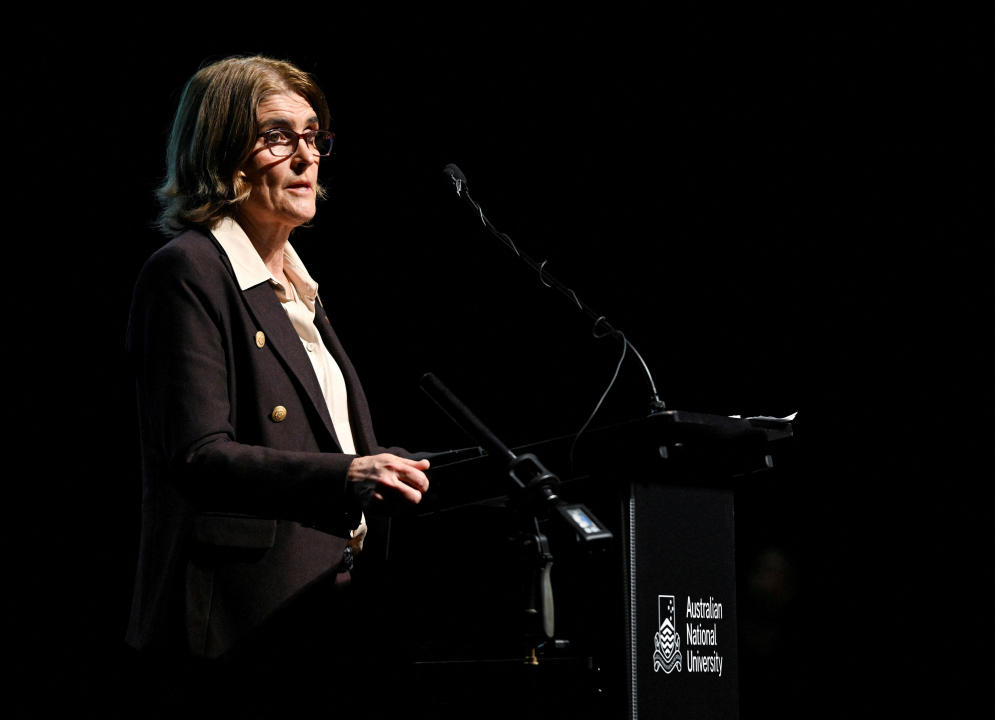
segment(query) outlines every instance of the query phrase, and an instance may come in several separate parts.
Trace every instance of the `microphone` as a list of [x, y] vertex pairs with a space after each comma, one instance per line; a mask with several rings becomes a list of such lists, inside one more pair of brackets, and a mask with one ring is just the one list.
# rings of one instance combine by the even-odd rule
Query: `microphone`
[[445, 174], [450, 177], [456, 187], [457, 195], [460, 195], [463, 187], [469, 188], [465, 176], [457, 165], [450, 163], [445, 166], [444, 171]]
[[459, 180], [461, 182], [466, 183], [466, 177], [457, 165], [450, 163], [445, 166], [444, 172], [455, 180]]
[[537, 273], [540, 283], [545, 287], [557, 290], [573, 304], [593, 321], [592, 333], [596, 338], [615, 337], [622, 342], [622, 356], [614, 377], [586, 423], [578, 434], [578, 439], [599, 409], [604, 399], [613, 386], [627, 349], [631, 349], [641, 364], [649, 387], [649, 414], [652, 415], [666, 410], [665, 404], [660, 398], [653, 378], [648, 366], [638, 351], [620, 330], [613, 327], [604, 316], [596, 312], [580, 299], [575, 291], [565, 285], [545, 270], [546, 261], [539, 263], [518, 248], [507, 234], [498, 230], [489, 220], [481, 207], [470, 195], [466, 177], [457, 165], [451, 163], [446, 165], [443, 172], [452, 180], [456, 188], [457, 195], [462, 197], [474, 208], [485, 228], [495, 237], [508, 247], [530, 268]]
[[538, 515], [556, 517], [574, 531], [579, 542], [596, 544], [613, 539], [612, 532], [605, 526], [583, 505], [566, 503], [557, 493], [560, 479], [545, 467], [533, 453], [518, 454], [511, 450], [460, 400], [433, 373], [425, 373], [421, 379], [420, 387], [456, 424], [473, 437], [485, 448], [492, 461], [502, 466], [510, 483], [510, 496]]

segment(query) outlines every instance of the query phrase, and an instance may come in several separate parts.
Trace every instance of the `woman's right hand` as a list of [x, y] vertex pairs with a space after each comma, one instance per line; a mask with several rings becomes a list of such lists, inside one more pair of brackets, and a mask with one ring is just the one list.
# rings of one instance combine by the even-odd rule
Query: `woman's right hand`
[[424, 493], [428, 490], [429, 482], [425, 472], [430, 466], [428, 459], [412, 460], [388, 453], [382, 453], [377, 455], [356, 457], [350, 464], [347, 476], [348, 481], [364, 484], [371, 490], [374, 505], [385, 505], [391, 507], [407, 504], [416, 504], [420, 502]]

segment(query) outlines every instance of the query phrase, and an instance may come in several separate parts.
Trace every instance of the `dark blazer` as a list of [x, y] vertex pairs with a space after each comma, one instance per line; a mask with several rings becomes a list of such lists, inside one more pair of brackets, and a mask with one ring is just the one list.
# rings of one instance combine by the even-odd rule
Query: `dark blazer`
[[[191, 230], [170, 241], [147, 261], [137, 280], [127, 336], [128, 351], [136, 374], [143, 471], [142, 531], [128, 642], [138, 648], [171, 648], [210, 658], [224, 654], [281, 607], [316, 581], [344, 583], [350, 575], [340, 566], [349, 529], [357, 524], [363, 504], [362, 492], [345, 478], [352, 455], [343, 455], [314, 372], [296, 331], [268, 282], [241, 292], [227, 256], [214, 238]], [[318, 302], [315, 323], [344, 375], [357, 454], [378, 453], [367, 404], [356, 374]]]

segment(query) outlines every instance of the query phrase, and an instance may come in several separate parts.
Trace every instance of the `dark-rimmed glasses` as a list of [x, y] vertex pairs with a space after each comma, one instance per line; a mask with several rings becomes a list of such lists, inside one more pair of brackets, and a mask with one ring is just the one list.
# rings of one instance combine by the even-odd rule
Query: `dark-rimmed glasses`
[[275, 128], [263, 132], [258, 137], [264, 138], [264, 144], [275, 157], [287, 157], [295, 154], [302, 138], [313, 151], [320, 156], [327, 156], [331, 154], [334, 140], [334, 133], [327, 130], [310, 130], [303, 133], [297, 133], [289, 129]]

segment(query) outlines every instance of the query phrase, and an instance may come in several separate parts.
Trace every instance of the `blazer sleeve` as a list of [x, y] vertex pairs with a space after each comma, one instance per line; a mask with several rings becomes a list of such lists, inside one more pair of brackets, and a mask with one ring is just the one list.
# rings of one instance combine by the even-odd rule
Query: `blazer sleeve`
[[225, 260], [209, 239], [200, 237], [197, 245], [171, 243], [148, 260], [137, 282], [129, 324], [128, 343], [135, 370], [145, 466], [163, 482], [174, 483], [178, 492], [197, 508], [286, 519], [328, 527], [354, 527], [368, 491], [345, 480], [353, 456], [340, 453], [278, 447], [254, 430], [239, 432], [234, 404], [236, 383], [266, 383], [266, 378], [238, 375], [238, 338], [233, 336], [233, 328], [243, 299]]

